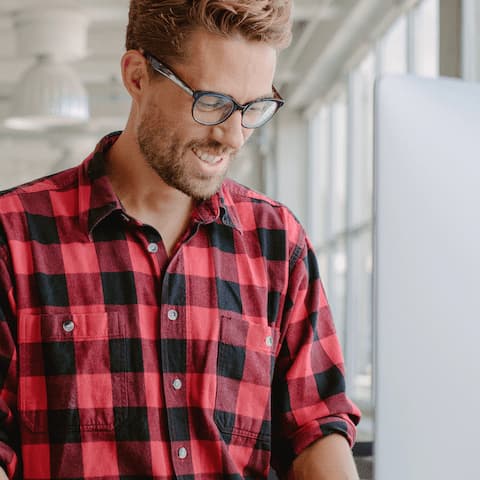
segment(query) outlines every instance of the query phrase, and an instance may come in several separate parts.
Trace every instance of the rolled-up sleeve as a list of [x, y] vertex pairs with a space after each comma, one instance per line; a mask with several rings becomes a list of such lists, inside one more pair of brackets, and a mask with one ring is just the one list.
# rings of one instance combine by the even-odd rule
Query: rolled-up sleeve
[[352, 446], [355, 440], [356, 425], [360, 418], [360, 411], [345, 395], [345, 373], [343, 356], [319, 274], [317, 260], [307, 237], [301, 246], [297, 246], [295, 255], [291, 262], [291, 268], [282, 321], [282, 333], [280, 350], [276, 364], [272, 395], [273, 408], [272, 416], [273, 449], [272, 463], [278, 472], [285, 472], [295, 457], [316, 440], [333, 433], [342, 434]]

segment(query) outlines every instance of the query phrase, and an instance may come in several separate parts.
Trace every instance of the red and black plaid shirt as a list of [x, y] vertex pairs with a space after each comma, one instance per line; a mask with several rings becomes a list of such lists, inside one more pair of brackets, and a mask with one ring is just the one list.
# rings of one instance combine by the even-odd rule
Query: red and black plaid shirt
[[17, 188], [0, 195], [0, 459], [10, 476], [28, 479], [215, 479], [266, 478], [270, 463], [283, 472], [299, 452], [318, 438], [337, 431], [352, 443], [359, 412], [344, 394], [343, 360], [317, 270], [317, 264], [303, 229], [284, 206], [231, 181], [225, 181], [220, 192], [197, 207], [185, 236], [169, 259], [166, 254], [158, 231], [131, 218], [124, 212], [104, 172], [105, 150], [117, 139], [117, 133], [103, 139], [93, 154], [80, 166]]

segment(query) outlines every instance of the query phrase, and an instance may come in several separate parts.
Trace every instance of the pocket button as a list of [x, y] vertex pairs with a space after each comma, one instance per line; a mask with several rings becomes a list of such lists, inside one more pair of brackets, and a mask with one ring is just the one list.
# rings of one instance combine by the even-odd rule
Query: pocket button
[[75, 326], [74, 322], [71, 320], [68, 320], [64, 321], [62, 326], [64, 331], [68, 333], [72, 332], [74, 330]]

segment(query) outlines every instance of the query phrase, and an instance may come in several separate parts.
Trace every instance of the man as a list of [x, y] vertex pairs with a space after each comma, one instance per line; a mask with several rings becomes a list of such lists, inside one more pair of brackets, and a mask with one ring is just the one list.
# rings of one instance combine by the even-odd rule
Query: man
[[214, 479], [267, 478], [271, 462], [281, 477], [299, 479], [358, 479], [350, 451], [359, 412], [345, 396], [342, 358], [308, 238], [290, 212], [280, 204], [224, 178], [232, 158], [256, 128], [268, 121], [283, 102], [272, 86], [278, 50], [289, 42], [289, 0], [132, 0], [125, 53], [121, 65], [124, 83], [133, 100], [125, 131], [107, 136], [80, 166], [14, 189], [0, 196], [0, 458], [8, 478], [161, 479]]

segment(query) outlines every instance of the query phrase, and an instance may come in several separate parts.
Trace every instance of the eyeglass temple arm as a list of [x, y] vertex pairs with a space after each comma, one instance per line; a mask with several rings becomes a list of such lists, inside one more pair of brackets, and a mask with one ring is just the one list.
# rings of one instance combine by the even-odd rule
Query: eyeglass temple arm
[[169, 79], [176, 84], [186, 92], [193, 97], [194, 92], [189, 86], [180, 79], [166, 66], [159, 61], [154, 57], [147, 52], [143, 51], [142, 53], [147, 59], [150, 63], [154, 69], [156, 71], [162, 75]]

